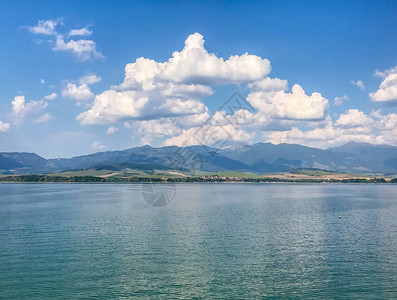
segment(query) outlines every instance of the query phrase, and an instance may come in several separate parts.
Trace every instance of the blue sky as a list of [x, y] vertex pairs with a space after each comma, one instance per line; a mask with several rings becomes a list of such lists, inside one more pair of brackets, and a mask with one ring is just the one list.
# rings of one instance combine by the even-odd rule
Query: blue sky
[[[0, 12], [0, 83], [0, 151], [18, 151], [35, 152], [47, 158], [70, 156], [101, 151], [121, 149], [147, 144], [155, 146], [195, 144], [194, 132], [203, 126], [223, 126], [228, 134], [230, 143], [283, 142], [326, 148], [352, 141], [397, 145], [397, 117], [396, 112], [397, 90], [397, 51], [396, 24], [397, 2], [387, 1], [236, 1], [74, 1], [2, 1]], [[215, 118], [221, 122], [202, 125], [236, 89], [259, 111], [254, 115], [244, 115], [244, 120], [237, 125], [228, 121], [230, 117], [218, 111]], [[225, 139], [218, 130], [210, 144]], [[140, 56], [151, 60], [132, 66]], [[126, 64], [130, 64], [132, 74], [125, 74]], [[175, 51], [179, 51], [174, 61], [169, 61]], [[235, 112], [236, 118], [245, 112], [241, 110]]]

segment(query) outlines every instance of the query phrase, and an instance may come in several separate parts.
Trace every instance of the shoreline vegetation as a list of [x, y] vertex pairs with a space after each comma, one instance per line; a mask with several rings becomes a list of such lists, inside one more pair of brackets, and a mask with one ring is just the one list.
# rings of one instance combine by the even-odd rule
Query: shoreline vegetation
[[332, 178], [313, 178], [295, 179], [275, 177], [263, 177], [261, 178], [247, 177], [211, 176], [194, 176], [172, 177], [160, 177], [156, 178], [148, 177], [110, 177], [88, 176], [66, 176], [44, 175], [11, 175], [0, 177], [0, 182], [9, 183], [219, 183], [288, 183], [362, 183], [366, 184], [371, 183], [397, 183], [397, 178], [386, 178], [380, 177], [366, 178], [362, 177], [338, 179]]

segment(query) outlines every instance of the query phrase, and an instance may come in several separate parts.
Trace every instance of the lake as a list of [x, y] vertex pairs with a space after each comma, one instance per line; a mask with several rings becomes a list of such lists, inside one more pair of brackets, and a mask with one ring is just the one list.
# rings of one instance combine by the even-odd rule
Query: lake
[[[162, 207], [152, 207], [142, 195], [142, 184], [0, 184], [0, 298], [15, 299], [46, 299], [87, 298], [98, 299], [121, 298], [257, 298], [339, 298], [352, 299], [397, 298], [397, 185], [385, 184], [217, 184], [178, 184], [168, 188], [170, 204]], [[156, 194], [164, 186], [155, 186]]]

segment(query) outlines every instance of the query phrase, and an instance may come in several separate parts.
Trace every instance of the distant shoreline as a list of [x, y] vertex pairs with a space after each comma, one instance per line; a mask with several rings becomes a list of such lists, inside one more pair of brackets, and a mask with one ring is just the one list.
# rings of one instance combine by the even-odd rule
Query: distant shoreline
[[240, 178], [234, 177], [232, 178], [211, 176], [213, 177], [167, 177], [161, 178], [139, 177], [118, 178], [110, 177], [84, 176], [73, 176], [69, 177], [61, 176], [35, 175], [12, 175], [8, 176], [0, 177], [0, 183], [105, 183], [121, 183], [125, 184], [132, 183], [210, 183], [299, 183], [319, 183], [324, 184], [339, 183], [343, 184], [352, 183], [368, 184], [379, 183], [385, 184], [392, 183], [397, 183], [397, 178], [387, 179], [381, 177], [367, 178], [328, 179], [314, 177], [309, 179], [289, 179], [273, 177], [253, 178]]

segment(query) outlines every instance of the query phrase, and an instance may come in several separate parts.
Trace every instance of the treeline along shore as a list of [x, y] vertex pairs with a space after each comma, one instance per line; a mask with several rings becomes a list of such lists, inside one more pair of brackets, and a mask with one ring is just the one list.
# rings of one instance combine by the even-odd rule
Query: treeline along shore
[[257, 183], [340, 183], [397, 183], [397, 177], [390, 180], [381, 177], [371, 178], [359, 178], [337, 179], [323, 179], [319, 178], [307, 179], [288, 179], [272, 177], [258, 178], [223, 177], [212, 176], [194, 177], [171, 177], [167, 178], [133, 177], [105, 177], [107, 178], [92, 176], [73, 176], [67, 177], [63, 176], [37, 175], [11, 175], [9, 176], [0, 177], [0, 182], [31, 183], [148, 183], [153, 182], [160, 183], [162, 182], [167, 183], [171, 182], [178, 183], [205, 183], [228, 182]]

